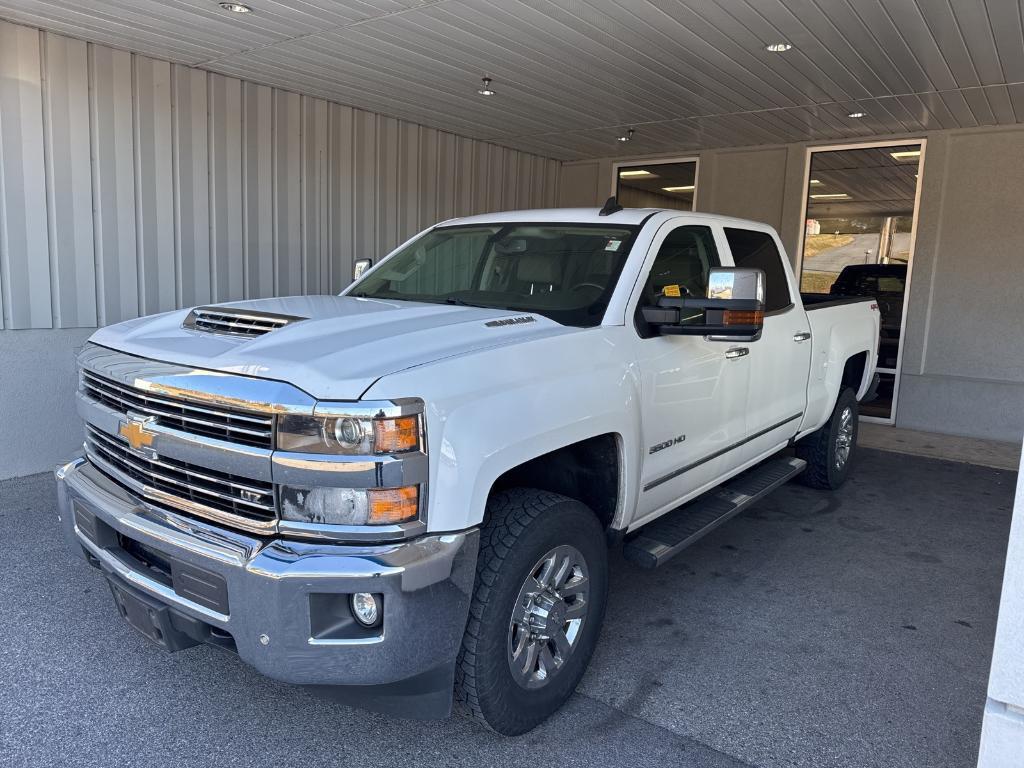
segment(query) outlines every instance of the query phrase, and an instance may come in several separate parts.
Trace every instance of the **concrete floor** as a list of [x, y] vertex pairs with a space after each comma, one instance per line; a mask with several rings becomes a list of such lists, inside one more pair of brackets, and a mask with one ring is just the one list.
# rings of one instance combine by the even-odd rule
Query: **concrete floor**
[[263, 678], [229, 654], [206, 646], [170, 656], [154, 648], [119, 620], [100, 574], [66, 552], [56, 529], [53, 480], [45, 475], [0, 482], [0, 522], [6, 532], [5, 567], [0, 589], [0, 763], [7, 766], [71, 764], [104, 766], [313, 765], [520, 765], [827, 766], [972, 766], [976, 757], [1015, 478], [1009, 471], [864, 449], [850, 482], [835, 495], [787, 486], [658, 571], [643, 572], [614, 557], [610, 603], [604, 633], [590, 670], [569, 705], [546, 725], [517, 740], [500, 739], [461, 718], [439, 723], [400, 721], [337, 705]]
[[858, 443], [861, 447], [947, 460], [959, 463], [964, 463], [1016, 471], [1020, 465], [1022, 444], [942, 434], [894, 427], [876, 423], [862, 422], [859, 426]]

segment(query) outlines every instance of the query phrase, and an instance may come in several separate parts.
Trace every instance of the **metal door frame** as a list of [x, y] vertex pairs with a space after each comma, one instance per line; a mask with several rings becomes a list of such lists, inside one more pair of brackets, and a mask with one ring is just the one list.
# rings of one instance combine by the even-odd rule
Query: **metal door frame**
[[[926, 153], [927, 139], [922, 137], [903, 140], [893, 140], [846, 143], [808, 147], [806, 152], [803, 185], [801, 232], [798, 245], [796, 272], [798, 287], [802, 281], [807, 215], [809, 202], [810, 176], [813, 154], [823, 152], [919, 145], [921, 154], [918, 160], [917, 182], [915, 192], [909, 253], [907, 265], [907, 277], [905, 285], [896, 366], [891, 372], [894, 376], [892, 404], [889, 417], [860, 416], [862, 421], [890, 425], [895, 424], [902, 371], [906, 324], [909, 302], [918, 227], [918, 220]], [[882, 369], [888, 374], [891, 369]]]

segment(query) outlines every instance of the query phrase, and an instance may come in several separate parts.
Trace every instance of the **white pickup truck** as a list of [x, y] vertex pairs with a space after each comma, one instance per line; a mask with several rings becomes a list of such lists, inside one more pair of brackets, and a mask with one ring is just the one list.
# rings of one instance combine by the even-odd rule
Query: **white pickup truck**
[[270, 677], [320, 689], [372, 708], [404, 715], [446, 717], [454, 702], [500, 734], [519, 734], [539, 724], [570, 696], [588, 664], [602, 623], [608, 586], [608, 547], [619, 545], [638, 567], [655, 567], [790, 478], [830, 490], [844, 482], [856, 443], [858, 402], [871, 392], [879, 328], [875, 301], [831, 296], [805, 307], [776, 232], [751, 221], [666, 210], [622, 210], [611, 199], [601, 211], [567, 209], [488, 214], [444, 222], [416, 236], [363, 274], [342, 294], [241, 301], [141, 318], [98, 330], [81, 352], [78, 409], [85, 422], [84, 454], [57, 470], [61, 521], [70, 546], [106, 575], [119, 613], [154, 642], [171, 651], [204, 642], [226, 647]]

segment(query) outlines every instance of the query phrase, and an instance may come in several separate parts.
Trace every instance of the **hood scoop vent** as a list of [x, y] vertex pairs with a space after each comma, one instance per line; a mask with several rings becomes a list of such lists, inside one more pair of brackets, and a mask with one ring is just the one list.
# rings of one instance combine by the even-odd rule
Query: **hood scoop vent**
[[226, 307], [205, 306], [193, 309], [182, 323], [182, 327], [193, 330], [221, 334], [246, 337], [258, 337], [293, 323], [306, 319], [302, 317]]

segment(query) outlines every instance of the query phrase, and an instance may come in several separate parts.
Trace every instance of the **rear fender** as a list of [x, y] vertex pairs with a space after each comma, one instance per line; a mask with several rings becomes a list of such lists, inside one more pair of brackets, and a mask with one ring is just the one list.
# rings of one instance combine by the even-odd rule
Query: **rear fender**
[[808, 403], [801, 433], [815, 430], [827, 421], [833, 409], [842, 385], [847, 361], [859, 353], [866, 353], [867, 359], [857, 390], [858, 400], [866, 393], [873, 377], [877, 352], [877, 313], [876, 322], [871, 324], [839, 321], [822, 330], [814, 329], [810, 378], [808, 382]]

